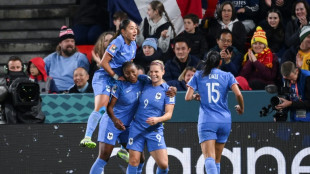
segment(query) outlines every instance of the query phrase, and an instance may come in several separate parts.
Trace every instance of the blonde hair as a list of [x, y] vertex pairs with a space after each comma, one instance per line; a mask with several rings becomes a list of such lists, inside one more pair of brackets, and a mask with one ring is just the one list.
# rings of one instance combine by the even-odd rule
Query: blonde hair
[[191, 66], [189, 66], [185, 68], [178, 78], [178, 81], [183, 81], [185, 78], [186, 73], [189, 71], [191, 71], [196, 72], [196, 68]]
[[[100, 35], [93, 49], [95, 53], [97, 53], [99, 55], [100, 59], [102, 58], [104, 53], [106, 49], [106, 47], [104, 47], [104, 41], [106, 36], [108, 35], [112, 35], [112, 38], [115, 34], [115, 33], [111, 31], [107, 31], [109, 32], [105, 32]], [[111, 41], [110, 39], [109, 44]]]
[[165, 68], [163, 61], [159, 60], [155, 60], [151, 62], [150, 65], [150, 66], [155, 65], [161, 66], [160, 67], [163, 71]]

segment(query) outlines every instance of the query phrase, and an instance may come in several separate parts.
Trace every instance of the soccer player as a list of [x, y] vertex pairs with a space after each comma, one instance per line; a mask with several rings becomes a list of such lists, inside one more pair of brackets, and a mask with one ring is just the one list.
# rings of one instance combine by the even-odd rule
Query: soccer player
[[[99, 156], [93, 165], [91, 169], [90, 174], [101, 174], [105, 165], [109, 159], [114, 147], [117, 140], [119, 140], [119, 143], [125, 148], [128, 140], [128, 137], [130, 124], [136, 111], [138, 104], [138, 100], [140, 95], [143, 88], [143, 82], [138, 80], [138, 70], [133, 62], [124, 62], [123, 67], [124, 77], [126, 81], [120, 81], [115, 85], [113, 86], [111, 94], [113, 95], [107, 109], [107, 113], [104, 114], [100, 122], [99, 127], [99, 134], [98, 138], [99, 144]], [[144, 161], [144, 157], [140, 160], [139, 171], [142, 172], [143, 165]]]
[[[200, 104], [198, 124], [198, 130], [199, 142], [201, 146], [202, 152], [205, 158], [205, 169], [208, 174], [220, 174], [220, 163], [222, 151], [229, 136], [231, 128], [231, 114], [228, 108], [227, 99], [229, 90], [232, 89], [236, 97], [238, 103], [235, 107], [238, 114], [242, 114], [244, 111], [243, 97], [238, 87], [237, 82], [233, 75], [229, 72], [225, 72], [217, 68], [221, 65], [222, 61], [219, 53], [215, 51], [210, 51], [207, 56], [204, 62], [204, 69], [201, 71], [197, 71], [188, 83], [188, 89], [184, 99], [187, 101], [194, 100], [200, 100]], [[199, 91], [195, 95], [194, 91]]]
[[92, 82], [95, 98], [95, 106], [94, 110], [90, 115], [88, 120], [87, 125], [86, 131], [84, 139], [81, 140], [80, 145], [92, 148], [96, 147], [96, 143], [91, 140], [91, 137], [102, 115], [106, 112], [106, 108], [108, 104], [110, 98], [110, 94], [112, 82], [119, 79], [123, 81], [121, 65], [125, 62], [130, 61], [135, 58], [136, 50], [136, 44], [135, 40], [137, 35], [137, 25], [132, 21], [127, 19], [122, 21], [119, 31], [116, 34], [107, 48], [100, 63], [103, 68], [101, 68], [95, 72]]
[[129, 134], [129, 138], [127, 146], [129, 150], [129, 164], [127, 170], [127, 174], [136, 174], [140, 161], [140, 157], [144, 149], [145, 143], [147, 144], [147, 147], [150, 154], [155, 160], [158, 166], [157, 173], [163, 174], [168, 173], [168, 156], [165, 141], [164, 142], [163, 126], [162, 122], [166, 121], [171, 119], [174, 107], [175, 101], [175, 97], [169, 97], [165, 94], [169, 87], [163, 80], [164, 70], [164, 65], [162, 61], [156, 60], [151, 62], [150, 66], [150, 70], [149, 74], [151, 78], [151, 83], [145, 85], [141, 94], [137, 111], [134, 119], [130, 128]]

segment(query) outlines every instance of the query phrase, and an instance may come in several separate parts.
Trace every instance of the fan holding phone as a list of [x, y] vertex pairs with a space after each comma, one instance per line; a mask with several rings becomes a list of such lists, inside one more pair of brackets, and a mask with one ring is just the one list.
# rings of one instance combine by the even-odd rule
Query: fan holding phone
[[237, 76], [240, 70], [242, 62], [242, 54], [233, 46], [232, 45], [232, 33], [230, 30], [226, 29], [222, 29], [217, 37], [217, 45], [209, 50], [213, 50], [219, 52], [222, 59], [222, 64], [220, 67], [220, 69], [226, 72], [230, 72], [235, 76]]

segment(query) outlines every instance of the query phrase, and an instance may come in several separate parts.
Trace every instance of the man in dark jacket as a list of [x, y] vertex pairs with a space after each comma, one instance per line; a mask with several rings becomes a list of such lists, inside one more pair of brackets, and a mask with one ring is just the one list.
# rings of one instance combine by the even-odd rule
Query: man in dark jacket
[[230, 30], [226, 29], [222, 29], [217, 37], [217, 45], [209, 50], [211, 50], [216, 51], [220, 53], [221, 57], [223, 60], [222, 64], [220, 67], [220, 69], [226, 72], [231, 72], [234, 76], [238, 76], [242, 63], [243, 58], [241, 54], [232, 44], [232, 33]]
[[189, 66], [196, 67], [198, 64], [200, 60], [200, 59], [194, 56], [189, 54], [189, 53], [191, 50], [191, 48], [187, 39], [182, 37], [179, 37], [175, 39], [175, 43], [174, 50], [176, 56], [172, 59], [168, 60], [166, 64], [165, 65], [165, 71], [164, 80], [168, 81], [171, 80], [177, 80], [179, 76], [187, 66]]
[[76, 68], [74, 72], [73, 79], [75, 84], [69, 89], [69, 93], [93, 93], [93, 91], [92, 86], [88, 83], [89, 77], [89, 75], [87, 71], [82, 67], [78, 67], [80, 68]]

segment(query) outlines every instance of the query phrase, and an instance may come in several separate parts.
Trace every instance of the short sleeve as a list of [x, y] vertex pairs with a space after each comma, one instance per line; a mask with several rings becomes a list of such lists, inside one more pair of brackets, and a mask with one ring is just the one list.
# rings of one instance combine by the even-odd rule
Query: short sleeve
[[228, 73], [228, 80], [227, 78], [228, 82], [228, 87], [229, 85], [230, 89], [233, 84], [238, 84], [238, 83], [234, 76], [230, 73]]
[[[165, 94], [165, 104], [175, 104], [175, 97], [170, 97]], [[167, 92], [169, 90], [169, 86], [167, 84], [166, 89]]]
[[198, 80], [198, 75], [199, 75], [197, 71], [187, 84], [187, 86], [191, 87], [195, 90], [193, 91], [197, 91], [198, 83], [197, 84]]
[[108, 46], [106, 50], [112, 57], [115, 57], [116, 54], [120, 49], [122, 45], [122, 43], [120, 39], [117, 39], [120, 37], [118, 37], [112, 41]]

